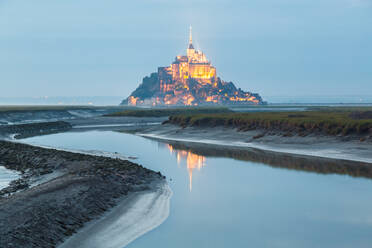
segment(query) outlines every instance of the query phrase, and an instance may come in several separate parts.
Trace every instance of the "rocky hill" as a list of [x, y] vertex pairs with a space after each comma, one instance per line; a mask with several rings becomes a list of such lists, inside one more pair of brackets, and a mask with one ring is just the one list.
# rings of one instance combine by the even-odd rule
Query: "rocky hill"
[[218, 77], [214, 84], [203, 84], [196, 79], [190, 78], [185, 82], [170, 80], [167, 86], [168, 90], [162, 90], [161, 83], [162, 79], [160, 78], [158, 73], [152, 73], [150, 77], [145, 77], [140, 85], [129, 97], [122, 101], [121, 105], [131, 105], [135, 106], [142, 105], [152, 106], [165, 105], [236, 105], [248, 104], [252, 105], [266, 104], [258, 93], [248, 92], [236, 87], [232, 82], [225, 82]]

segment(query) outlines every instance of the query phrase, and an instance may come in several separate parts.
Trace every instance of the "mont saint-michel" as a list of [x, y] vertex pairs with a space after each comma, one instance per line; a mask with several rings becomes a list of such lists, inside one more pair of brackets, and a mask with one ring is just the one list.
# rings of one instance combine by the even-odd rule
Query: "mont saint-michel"
[[120, 1], [4, 1], [0, 1], [0, 73], [1, 77], [0, 106], [0, 248], [267, 248], [372, 248], [372, 60], [371, 0], [322, 0], [316, 1], [306, 0], [244, 1], [182, 0]]
[[192, 36], [192, 30], [190, 26], [189, 43], [185, 55], [180, 55], [176, 56], [175, 60], [169, 67], [159, 67], [157, 73], [152, 73], [149, 77], [145, 77], [141, 85], [126, 99], [122, 103], [122, 105], [139, 106], [185, 105], [189, 106], [206, 105], [231, 105], [252, 104], [256, 105], [264, 103], [260, 95], [256, 93], [252, 93], [238, 88], [231, 82], [227, 82], [218, 77], [216, 68], [211, 63], [203, 52], [194, 48]]

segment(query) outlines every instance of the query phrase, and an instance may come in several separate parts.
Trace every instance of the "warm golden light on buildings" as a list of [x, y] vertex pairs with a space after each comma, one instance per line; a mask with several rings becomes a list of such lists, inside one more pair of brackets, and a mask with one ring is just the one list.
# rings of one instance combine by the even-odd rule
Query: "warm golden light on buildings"
[[[195, 98], [191, 94], [185, 95], [184, 90], [189, 90], [188, 81], [190, 79], [194, 79], [203, 84], [214, 84], [217, 80], [216, 70], [207, 59], [204, 53], [195, 49], [192, 43], [192, 32], [190, 26], [190, 32], [189, 43], [186, 56], [177, 56], [174, 62], [168, 67], [159, 67], [158, 72], [160, 84], [160, 91], [164, 92], [173, 91], [175, 95], [166, 95], [164, 101], [166, 105], [175, 104], [179, 103], [181, 101], [185, 105], [198, 105], [194, 102]], [[179, 82], [176, 84], [172, 83], [174, 82]]]
[[157, 73], [154, 73], [149, 77], [144, 78], [143, 83], [126, 99], [126, 104], [133, 106], [145, 105], [149, 106], [168, 105], [181, 105], [194, 106], [198, 105], [231, 104], [259, 104], [263, 102], [259, 95], [244, 91], [236, 88], [232, 82], [226, 82], [217, 77], [217, 73], [216, 69], [207, 58], [202, 51], [195, 49], [193, 42], [192, 31], [190, 26], [189, 42], [186, 51], [186, 55], [178, 55], [170, 66], [164, 67], [159, 67]]

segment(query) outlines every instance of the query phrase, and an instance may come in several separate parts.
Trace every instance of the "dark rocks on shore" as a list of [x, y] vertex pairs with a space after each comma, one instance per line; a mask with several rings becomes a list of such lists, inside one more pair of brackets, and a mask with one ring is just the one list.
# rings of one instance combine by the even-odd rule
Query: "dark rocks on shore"
[[[42, 148], [23, 144], [0, 141], [0, 164], [7, 168], [22, 172], [22, 176], [0, 192], [0, 247], [4, 248], [11, 247], [54, 247], [66, 238], [74, 233], [87, 222], [98, 217], [104, 212], [117, 204], [120, 198], [126, 195], [130, 192], [148, 189], [151, 182], [163, 179], [161, 175], [129, 161], [81, 154]], [[46, 182], [33, 187], [29, 185], [30, 179], [53, 172], [59, 172], [58, 176]]]
[[25, 178], [22, 178], [15, 180], [10, 183], [9, 186], [1, 190], [0, 191], [0, 197], [14, 193], [18, 191], [29, 187], [28, 180]]
[[53, 122], [49, 122], [33, 123], [13, 125], [8, 125], [0, 126], [0, 134], [7, 136], [12, 135], [14, 135], [15, 140], [16, 139], [20, 139], [34, 136], [54, 133], [58, 132], [62, 132], [70, 130], [72, 128], [71, 124], [63, 121], [57, 121]]

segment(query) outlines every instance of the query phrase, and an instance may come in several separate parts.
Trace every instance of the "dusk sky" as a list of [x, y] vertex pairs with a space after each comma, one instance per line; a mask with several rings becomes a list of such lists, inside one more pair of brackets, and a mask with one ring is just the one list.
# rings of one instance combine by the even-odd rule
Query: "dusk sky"
[[217, 73], [223, 80], [232, 81], [242, 89], [259, 93], [263, 96], [330, 95], [372, 95], [372, 0], [229, 0], [190, 0], [186, 1], [166, 0], [139, 0], [133, 1], [103, 0], [0, 0], [0, 97], [33, 96], [127, 96], [140, 84], [143, 77], [157, 70], [157, 66], [167, 66], [173, 61], [175, 56], [186, 52], [189, 25], [193, 26], [195, 46], [203, 51], [217, 69]]

